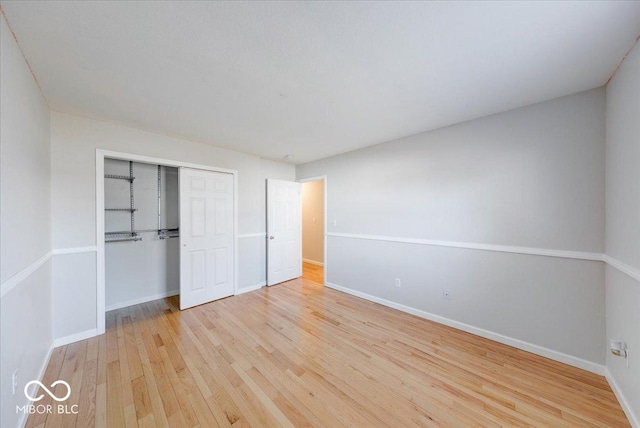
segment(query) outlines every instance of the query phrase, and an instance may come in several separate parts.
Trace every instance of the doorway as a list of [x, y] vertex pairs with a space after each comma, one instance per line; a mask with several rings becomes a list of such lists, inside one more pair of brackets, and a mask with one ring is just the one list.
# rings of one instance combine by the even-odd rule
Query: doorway
[[325, 178], [321, 177], [301, 180], [302, 206], [302, 278], [324, 286], [325, 276], [325, 256], [326, 258], [325, 227], [326, 222], [325, 215]]

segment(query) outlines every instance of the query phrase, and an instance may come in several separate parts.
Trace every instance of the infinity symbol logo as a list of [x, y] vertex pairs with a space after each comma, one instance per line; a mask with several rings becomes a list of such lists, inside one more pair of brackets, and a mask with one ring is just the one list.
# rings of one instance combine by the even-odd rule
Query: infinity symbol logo
[[71, 394], [71, 390], [70, 386], [67, 382], [62, 380], [58, 380], [51, 384], [50, 386], [53, 390], [56, 385], [60, 384], [64, 385], [67, 389], [67, 393], [61, 398], [58, 397], [51, 391], [41, 382], [37, 380], [32, 380], [25, 385], [24, 389], [24, 393], [26, 397], [31, 401], [40, 401], [44, 397], [44, 393], [35, 398], [30, 396], [28, 392], [28, 388], [33, 384], [37, 385], [41, 388], [54, 400], [59, 402], [67, 400]]

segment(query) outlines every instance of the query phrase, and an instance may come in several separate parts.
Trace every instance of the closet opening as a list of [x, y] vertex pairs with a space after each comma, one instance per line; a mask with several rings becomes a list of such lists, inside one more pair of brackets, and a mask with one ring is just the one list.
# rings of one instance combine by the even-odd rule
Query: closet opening
[[179, 213], [178, 168], [123, 160], [106, 158], [104, 162], [104, 225], [105, 247], [105, 310], [109, 311], [149, 301], [176, 295], [180, 292]]
[[96, 327], [98, 335], [106, 332], [106, 311], [121, 308], [176, 295], [181, 310], [236, 294], [238, 289], [238, 172], [231, 169], [100, 149], [96, 149], [96, 241], [97, 245], [96, 270]]

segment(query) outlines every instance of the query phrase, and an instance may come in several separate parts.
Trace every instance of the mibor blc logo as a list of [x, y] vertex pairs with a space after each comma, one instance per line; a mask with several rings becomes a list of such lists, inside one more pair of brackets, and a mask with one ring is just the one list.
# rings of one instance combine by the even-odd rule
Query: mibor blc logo
[[[22, 406], [16, 406], [16, 413], [35, 414], [78, 414], [78, 405], [56, 404], [32, 404], [41, 400], [45, 397], [45, 393], [50, 396], [53, 400], [60, 403], [67, 400], [71, 394], [71, 387], [65, 380], [58, 380], [54, 382], [48, 387], [38, 380], [32, 380], [25, 385], [24, 390], [25, 397], [33, 403]], [[29, 393], [29, 388], [33, 385], [38, 386], [45, 392], [35, 397]], [[61, 385], [65, 387], [64, 395], [58, 397], [54, 392], [56, 385]]]
[[53, 389], [56, 385], [61, 384], [65, 386], [67, 391], [63, 397], [58, 397], [41, 382], [36, 380], [32, 380], [25, 385], [24, 392], [26, 398], [33, 402], [40, 401], [44, 396], [44, 394], [38, 395], [40, 396], [34, 398], [29, 395], [28, 388], [32, 385], [37, 385], [41, 388], [54, 400], [59, 402], [67, 400], [71, 394], [71, 390], [70, 386], [67, 382], [62, 380], [57, 380], [49, 386]]

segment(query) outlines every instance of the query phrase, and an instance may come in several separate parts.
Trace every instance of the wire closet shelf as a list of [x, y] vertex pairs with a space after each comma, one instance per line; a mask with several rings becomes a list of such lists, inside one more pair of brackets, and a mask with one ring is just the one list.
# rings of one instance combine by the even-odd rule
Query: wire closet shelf
[[133, 162], [129, 161], [129, 175], [104, 174], [105, 179], [110, 179], [125, 180], [129, 182], [130, 208], [104, 208], [108, 212], [126, 212], [130, 213], [130, 230], [122, 231], [105, 232], [105, 243], [134, 241], [142, 241], [142, 233], [157, 233], [160, 240], [175, 238], [179, 238], [179, 228], [161, 228], [161, 166], [158, 165], [157, 185], [158, 191], [157, 195], [158, 201], [158, 228], [154, 229], [136, 230], [135, 225], [135, 212], [139, 210], [134, 207], [134, 188], [133, 183], [135, 179], [133, 175]]

